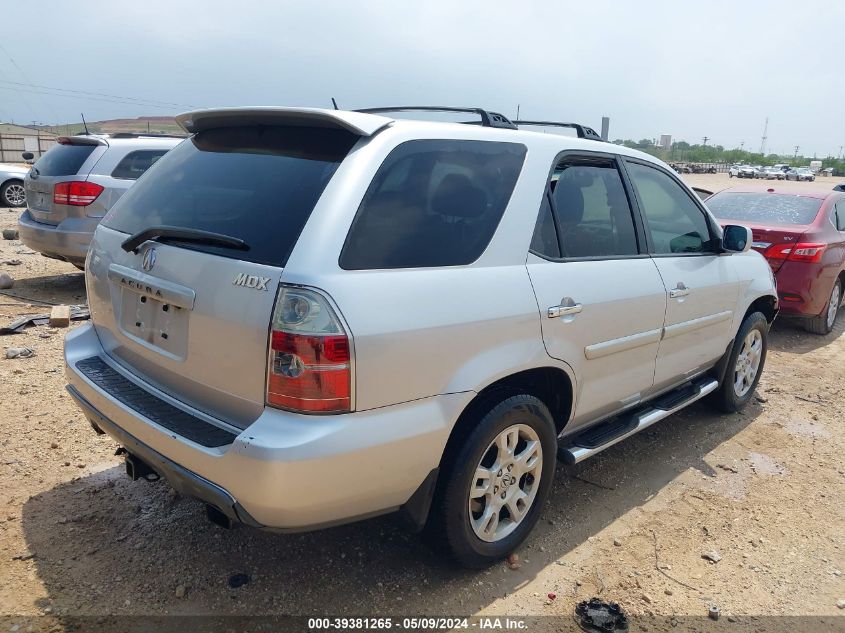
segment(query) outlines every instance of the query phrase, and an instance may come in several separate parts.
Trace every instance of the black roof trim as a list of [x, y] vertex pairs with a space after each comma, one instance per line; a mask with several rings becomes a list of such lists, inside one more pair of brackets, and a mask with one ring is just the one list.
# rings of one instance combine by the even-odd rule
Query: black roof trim
[[581, 124], [569, 122], [537, 121], [518, 120], [513, 122], [516, 126], [520, 126], [524, 125], [529, 126], [552, 127], [563, 127], [575, 129], [578, 137], [593, 140], [603, 141], [600, 135], [593, 129], [587, 126]]
[[485, 110], [481, 108], [467, 107], [435, 106], [399, 106], [395, 107], [383, 107], [369, 108], [354, 110], [357, 112], [371, 114], [378, 114], [392, 112], [407, 112], [411, 111], [434, 112], [473, 113], [478, 115], [481, 119], [480, 124], [486, 127], [509, 129], [517, 130], [517, 126], [502, 114]]

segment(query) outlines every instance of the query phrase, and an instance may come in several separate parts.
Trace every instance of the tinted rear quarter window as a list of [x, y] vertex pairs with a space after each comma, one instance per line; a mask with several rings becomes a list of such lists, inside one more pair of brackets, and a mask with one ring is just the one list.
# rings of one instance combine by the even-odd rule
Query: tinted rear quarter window
[[707, 205], [715, 217], [725, 220], [733, 220], [786, 225], [804, 225], [812, 223], [820, 209], [822, 200], [794, 195], [763, 193], [746, 193], [725, 191], [717, 194], [707, 200]]
[[134, 180], [140, 177], [144, 173], [159, 159], [167, 153], [167, 150], [137, 150], [129, 153], [122, 158], [111, 174], [112, 177], [122, 179]]
[[130, 188], [103, 221], [106, 226], [130, 234], [154, 226], [165, 225], [194, 228], [226, 235], [244, 240], [249, 248], [245, 251], [200, 244], [169, 241], [186, 248], [257, 263], [284, 266], [303, 228], [328, 182], [357, 139], [355, 135], [341, 130], [295, 127], [249, 126], [207, 130], [197, 134], [170, 151], [156, 162], [148, 175]]
[[98, 146], [94, 145], [81, 145], [57, 144], [51, 148], [35, 163], [34, 168], [39, 176], [63, 176], [76, 175], [84, 163]]
[[340, 257], [340, 267], [349, 270], [409, 268], [466, 265], [476, 260], [488, 245], [506, 208], [525, 158], [526, 147], [513, 143], [460, 140], [417, 140], [401, 144], [391, 152], [377, 172], [356, 214]]

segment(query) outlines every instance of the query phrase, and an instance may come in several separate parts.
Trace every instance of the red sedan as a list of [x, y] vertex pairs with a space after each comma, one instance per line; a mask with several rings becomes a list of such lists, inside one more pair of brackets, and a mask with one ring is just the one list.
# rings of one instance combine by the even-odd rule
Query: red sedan
[[706, 204], [722, 224], [741, 224], [752, 228], [753, 247], [767, 259], [776, 277], [782, 316], [802, 317], [806, 331], [825, 335], [832, 330], [842, 299], [845, 282], [845, 193], [827, 190], [790, 191], [759, 187], [737, 187], [724, 190], [707, 199]]

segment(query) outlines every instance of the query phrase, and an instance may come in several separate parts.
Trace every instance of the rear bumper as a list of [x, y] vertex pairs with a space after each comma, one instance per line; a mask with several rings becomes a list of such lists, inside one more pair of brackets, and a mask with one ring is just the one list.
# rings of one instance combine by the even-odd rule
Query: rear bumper
[[160, 426], [117, 400], [76, 369], [76, 362], [98, 355], [138, 386], [155, 394], [160, 393], [108, 360], [90, 323], [69, 333], [64, 344], [68, 390], [92, 422], [167, 478], [177, 490], [213, 505], [231, 519], [254, 526], [294, 531], [324, 527], [393, 511], [406, 504], [438, 465], [453, 424], [474, 393], [467, 393], [438, 396], [374, 410], [334, 416], [301, 415], [268, 408], [227, 447], [204, 447]]
[[257, 527], [263, 527], [248, 514], [227, 491], [172, 461], [141, 442], [108, 419], [80, 394], [74, 386], [68, 384], [66, 389], [91, 423], [122, 445], [129, 453], [140, 458], [162, 476], [180, 493], [200, 500], [213, 506], [222, 512], [233, 521]]
[[67, 261], [81, 267], [84, 263], [92, 236], [100, 218], [68, 218], [56, 225], [48, 224], [36, 221], [27, 209], [19, 218], [18, 227], [21, 241], [28, 247], [49, 257]]
[[831, 267], [825, 267], [819, 264], [785, 261], [776, 274], [780, 310], [781, 316], [794, 317], [813, 317], [818, 315], [826, 308], [838, 270]]

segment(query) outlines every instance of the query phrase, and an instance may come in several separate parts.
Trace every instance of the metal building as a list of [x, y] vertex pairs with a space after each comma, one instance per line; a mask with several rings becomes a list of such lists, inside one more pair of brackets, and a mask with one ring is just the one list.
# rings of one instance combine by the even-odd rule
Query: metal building
[[40, 129], [8, 123], [0, 123], [0, 163], [20, 163], [24, 162], [21, 154], [26, 151], [34, 153], [36, 159], [56, 143], [57, 135]]

